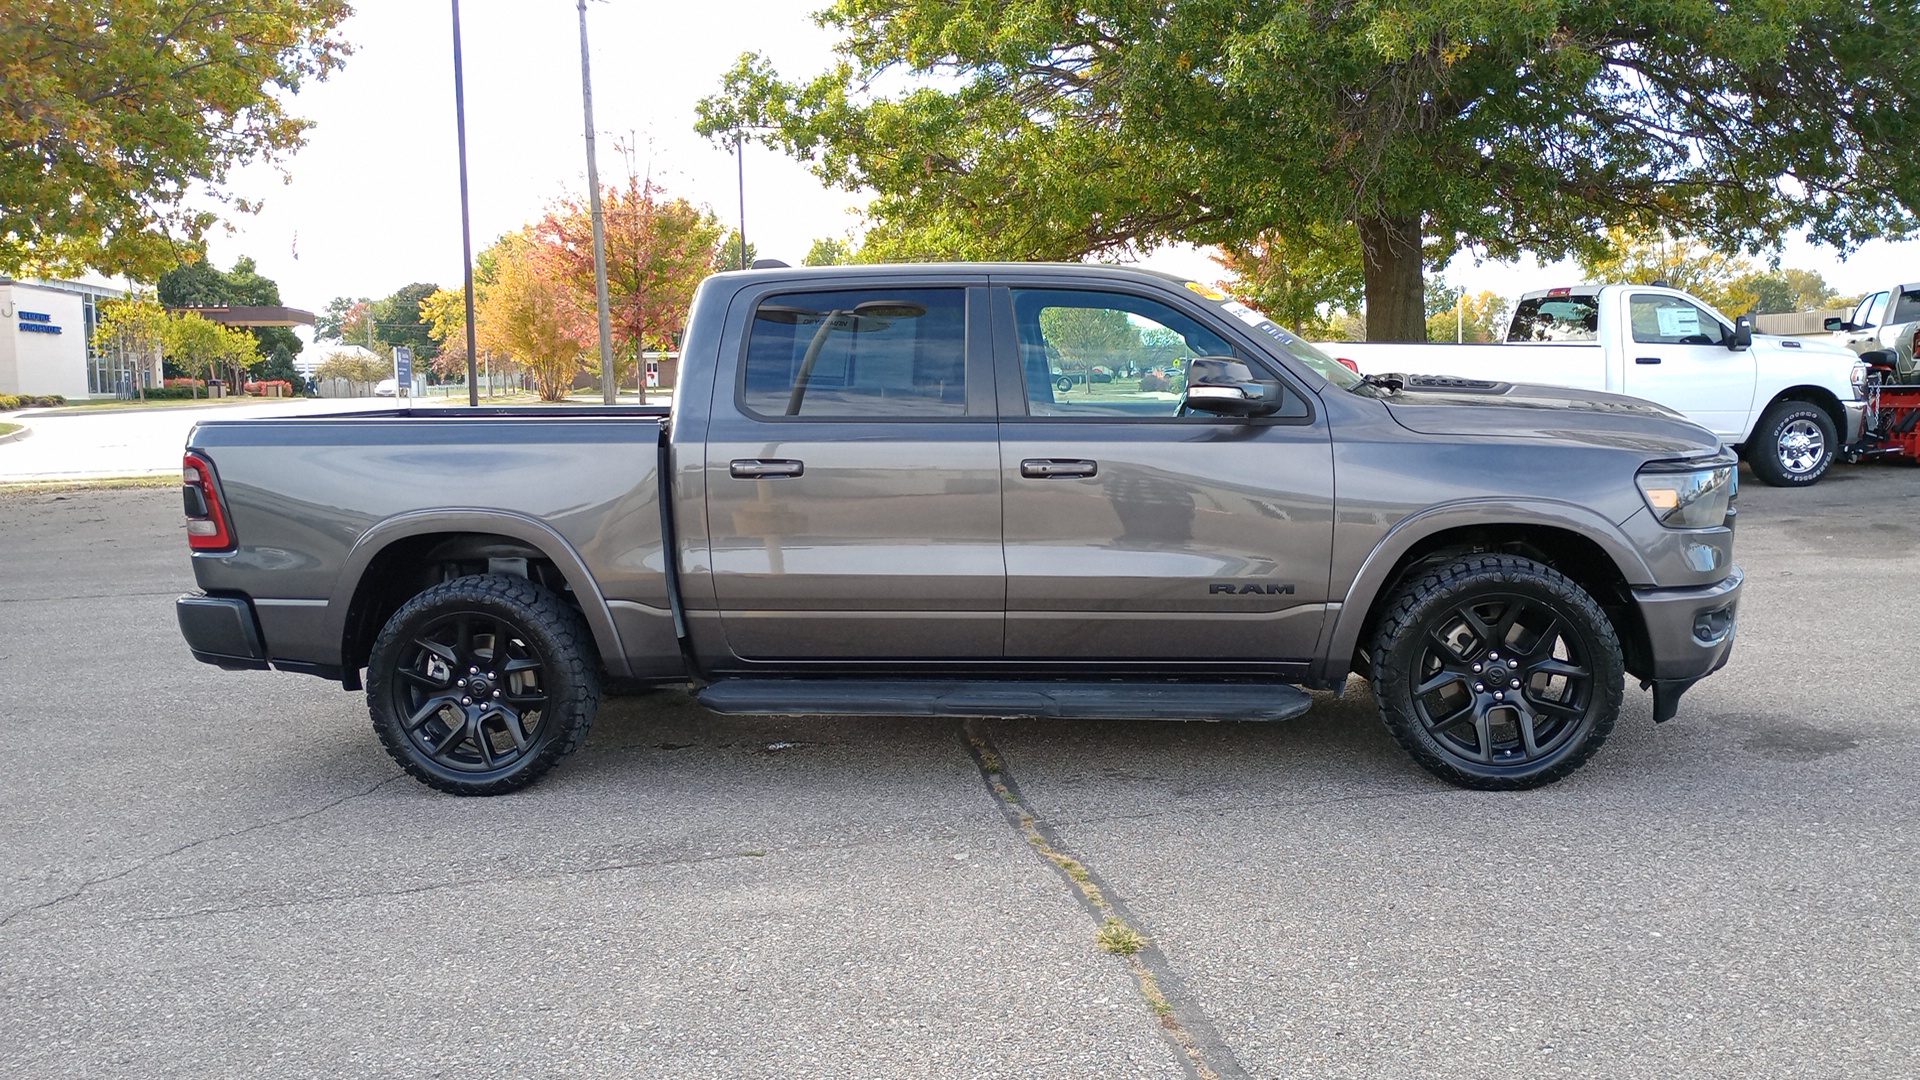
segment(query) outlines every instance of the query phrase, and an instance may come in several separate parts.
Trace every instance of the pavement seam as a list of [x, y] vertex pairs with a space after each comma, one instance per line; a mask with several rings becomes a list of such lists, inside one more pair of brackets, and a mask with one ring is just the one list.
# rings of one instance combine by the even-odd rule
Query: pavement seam
[[1076, 902], [1097, 921], [1096, 939], [1126, 962], [1143, 999], [1158, 1019], [1165, 1034], [1180, 1052], [1179, 1060], [1187, 1075], [1198, 1080], [1243, 1080], [1249, 1076], [1201, 1008], [1184, 989], [1164, 952], [1151, 938], [1136, 931], [1137, 921], [1124, 901], [1097, 873], [1073, 853], [1049, 823], [1028, 803], [997, 748], [975, 722], [967, 722], [961, 732], [964, 743], [1004, 820], [1065, 879]]
[[406, 777], [401, 775], [387, 778], [365, 789], [341, 797], [314, 809], [191, 841], [173, 849], [145, 858], [117, 872], [85, 881], [66, 893], [12, 912], [0, 918], [0, 930], [19, 918], [39, 912], [79, 898], [90, 888], [119, 879], [203, 845], [310, 818], [354, 800], [368, 796], [383, 787]]

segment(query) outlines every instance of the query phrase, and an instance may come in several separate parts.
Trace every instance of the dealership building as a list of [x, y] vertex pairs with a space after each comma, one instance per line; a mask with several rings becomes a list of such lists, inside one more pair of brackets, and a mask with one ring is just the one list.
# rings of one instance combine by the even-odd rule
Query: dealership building
[[[143, 357], [117, 355], [93, 349], [92, 339], [103, 301], [127, 296], [127, 288], [102, 281], [49, 281], [0, 277], [0, 394], [58, 395], [70, 399], [135, 396], [141, 388], [161, 386], [163, 370], [159, 353]], [[314, 317], [311, 312], [283, 307], [232, 307], [183, 308], [216, 322], [235, 327], [313, 325]]]
[[148, 357], [145, 363], [96, 355], [90, 344], [101, 301], [126, 295], [126, 290], [103, 282], [18, 280], [0, 276], [0, 394], [60, 395], [70, 399], [122, 395], [141, 384], [157, 385], [160, 377], [159, 357]]

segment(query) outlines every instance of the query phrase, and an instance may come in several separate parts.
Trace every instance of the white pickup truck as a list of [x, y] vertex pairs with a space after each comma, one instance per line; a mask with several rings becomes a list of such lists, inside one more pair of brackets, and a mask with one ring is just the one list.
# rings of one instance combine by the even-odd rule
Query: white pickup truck
[[1647, 285], [1584, 285], [1528, 292], [1520, 298], [1505, 342], [1491, 344], [1325, 343], [1321, 347], [1363, 374], [1399, 373], [1501, 382], [1546, 384], [1643, 398], [1673, 409], [1741, 450], [1759, 480], [1780, 487], [1816, 483], [1842, 449], [1861, 438], [1867, 367], [1848, 349], [1825, 339], [1796, 339], [1753, 334], [1747, 319], [1731, 320], [1683, 291]]
[[1891, 382], [1906, 384], [1920, 382], [1920, 359], [1916, 355], [1916, 345], [1920, 345], [1920, 282], [1881, 289], [1864, 297], [1849, 318], [1828, 318], [1824, 324], [1835, 342], [1862, 356], [1877, 349], [1892, 352]]

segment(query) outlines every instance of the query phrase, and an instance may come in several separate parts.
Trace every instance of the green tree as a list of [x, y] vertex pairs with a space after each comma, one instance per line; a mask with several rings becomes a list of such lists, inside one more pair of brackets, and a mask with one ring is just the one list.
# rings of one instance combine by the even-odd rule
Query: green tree
[[1582, 270], [1596, 283], [1661, 283], [1693, 294], [1728, 315], [1747, 314], [1758, 297], [1741, 285], [1754, 271], [1745, 259], [1714, 250], [1700, 240], [1663, 229], [1631, 230], [1617, 226], [1605, 233], [1606, 251], [1580, 257]]
[[1428, 340], [1455, 340], [1480, 343], [1503, 341], [1507, 332], [1511, 311], [1506, 299], [1490, 290], [1468, 295], [1464, 289], [1452, 290], [1455, 298], [1452, 306], [1427, 316]]
[[743, 256], [741, 249], [741, 234], [735, 229], [727, 232], [721, 244], [720, 251], [716, 264], [717, 270], [736, 270], [749, 267], [758, 258], [757, 245], [747, 243]]
[[[283, 302], [277, 283], [259, 273], [252, 257], [240, 256], [230, 271], [222, 272], [209, 261], [202, 250], [197, 258], [174, 268], [160, 277], [157, 291], [160, 302], [170, 308], [233, 306], [279, 306]], [[297, 356], [305, 345], [290, 327], [252, 327], [247, 330], [255, 338], [258, 357], [254, 373], [278, 351]]]
[[169, 358], [191, 377], [212, 380], [226, 374], [231, 382], [239, 382], [233, 377], [258, 359], [255, 339], [243, 331], [227, 327], [190, 312], [177, 314], [170, 322], [167, 344]]
[[1608, 225], [1667, 226], [1723, 249], [1773, 246], [1796, 227], [1839, 246], [1915, 228], [1920, 178], [1920, 6], [1833, 0], [1707, 3], [1696, 0], [1442, 0], [1330, 4], [1322, 0], [1198, 0], [1186, 3], [837, 0], [820, 18], [841, 32], [843, 61], [821, 76], [787, 82], [762, 57], [745, 55], [699, 108], [698, 130], [722, 141], [742, 132], [808, 161], [828, 184], [873, 192], [866, 245], [881, 257], [1070, 259], [1175, 241], [1240, 245], [1277, 231], [1292, 238], [1349, 226], [1357, 233], [1370, 339], [1424, 337], [1423, 270], [1468, 247], [1495, 259], [1596, 254], [1595, 235]]
[[1224, 245], [1216, 260], [1234, 276], [1221, 286], [1280, 323], [1310, 336], [1323, 335], [1336, 310], [1359, 309], [1364, 291], [1357, 233], [1349, 226], [1309, 229], [1303, 234], [1268, 233], [1249, 242]]
[[849, 240], [840, 238], [819, 238], [814, 240], [803, 262], [804, 266], [827, 266], [852, 264], [857, 261], [857, 246]]
[[[98, 353], [115, 356], [125, 366], [147, 371], [152, 369], [155, 360], [164, 354], [172, 334], [171, 324], [174, 317], [149, 294], [134, 294], [126, 297], [106, 300], [100, 306], [100, 316], [90, 343]], [[136, 382], [144, 401], [146, 384], [141, 380]]]
[[350, 392], [362, 386], [370, 386], [392, 376], [392, 364], [383, 358], [354, 350], [340, 349], [327, 355], [315, 368], [315, 378], [325, 380], [338, 379], [349, 383]]
[[438, 290], [439, 286], [429, 283], [411, 283], [372, 305], [373, 334], [376, 341], [387, 346], [382, 352], [389, 353], [395, 345], [411, 348], [417, 361], [430, 362], [436, 355], [439, 347], [432, 335], [429, 324], [421, 313], [421, 303]]
[[[1046, 307], [1040, 313], [1041, 331], [1052, 361], [1064, 372], [1088, 371], [1095, 364], [1114, 367], [1141, 350], [1140, 328], [1134, 325], [1123, 311], [1107, 308], [1069, 307]], [[1093, 382], [1089, 379], [1087, 385], [1090, 390]]]
[[349, 330], [365, 330], [364, 318], [372, 302], [368, 297], [354, 298], [336, 297], [316, 316], [315, 329], [315, 339], [335, 338], [359, 344], [366, 344], [364, 332], [360, 337], [353, 336]]
[[284, 102], [310, 79], [324, 79], [350, 51], [336, 32], [351, 10], [343, 0], [260, 0], [215, 8], [194, 0], [7, 0], [0, 7], [0, 273], [59, 277], [89, 269], [150, 281], [174, 265], [220, 220], [206, 199], [245, 212], [253, 207], [221, 190], [231, 169], [253, 161], [279, 162], [302, 145], [308, 122], [286, 114]]
[[1753, 314], [1771, 314], [1821, 310], [1841, 306], [1841, 299], [1818, 272], [1789, 268], [1745, 274], [1734, 283], [1743, 291], [1751, 293], [1757, 298], [1752, 310]]

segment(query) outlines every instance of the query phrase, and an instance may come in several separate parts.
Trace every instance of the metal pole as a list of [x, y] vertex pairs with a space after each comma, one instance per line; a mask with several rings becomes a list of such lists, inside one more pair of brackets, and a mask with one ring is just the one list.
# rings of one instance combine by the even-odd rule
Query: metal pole
[[739, 206], [739, 248], [740, 270], [748, 269], [747, 248], [745, 229], [744, 168], [742, 132], [736, 130], [736, 153]]
[[592, 227], [603, 398], [604, 404], [613, 405], [617, 400], [617, 378], [613, 364], [602, 201], [597, 172], [585, 0], [579, 0], [578, 7], [580, 28], [586, 149]]
[[459, 11], [459, 0], [452, 0], [453, 47], [463, 247], [465, 321], [467, 352], [467, 378], [470, 408], [478, 405], [478, 389], [476, 379], [476, 324], [470, 219], [462, 57]]

